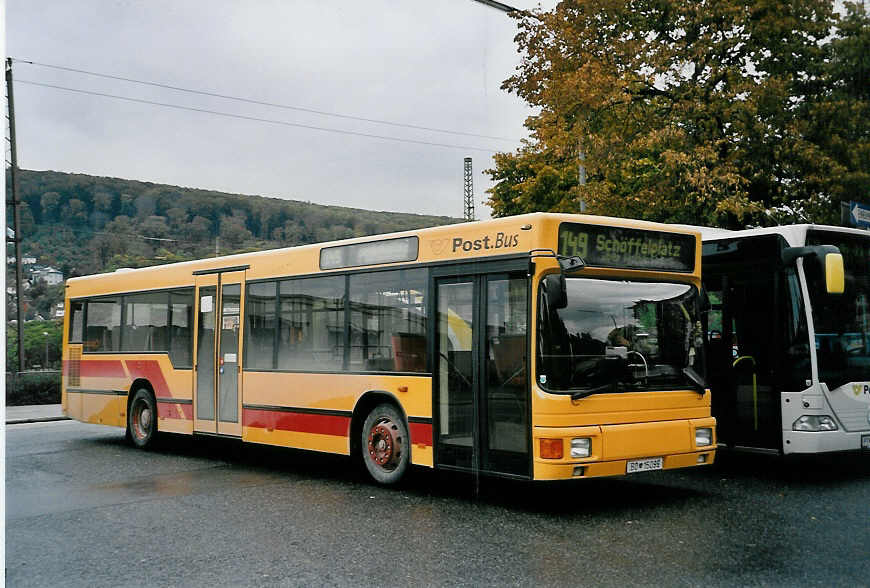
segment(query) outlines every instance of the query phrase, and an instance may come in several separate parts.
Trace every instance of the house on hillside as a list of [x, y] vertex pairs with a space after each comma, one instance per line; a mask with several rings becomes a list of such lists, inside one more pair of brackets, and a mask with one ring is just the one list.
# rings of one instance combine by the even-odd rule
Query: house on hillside
[[33, 283], [42, 280], [48, 285], [56, 285], [64, 282], [64, 278], [62, 272], [52, 267], [42, 267], [38, 269], [35, 267], [31, 275]]

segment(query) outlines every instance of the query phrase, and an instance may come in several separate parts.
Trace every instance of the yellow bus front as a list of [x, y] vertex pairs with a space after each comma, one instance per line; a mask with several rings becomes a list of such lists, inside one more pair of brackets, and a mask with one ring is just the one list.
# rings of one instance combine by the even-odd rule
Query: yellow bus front
[[713, 463], [716, 448], [715, 419], [711, 417], [710, 394], [704, 381], [704, 337], [700, 322], [701, 302], [697, 235], [654, 231], [632, 227], [599, 226], [554, 220], [545, 234], [559, 238], [554, 249], [575, 262], [544, 257], [537, 258], [532, 300], [534, 325], [532, 363], [532, 454], [534, 479], [548, 480], [624, 474]]

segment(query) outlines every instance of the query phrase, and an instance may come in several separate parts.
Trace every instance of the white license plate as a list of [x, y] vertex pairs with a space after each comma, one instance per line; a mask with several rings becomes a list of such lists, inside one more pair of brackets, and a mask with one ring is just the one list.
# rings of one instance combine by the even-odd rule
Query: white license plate
[[862, 435], [861, 440], [861, 447], [864, 449], [870, 449], [870, 435]]
[[627, 462], [626, 473], [628, 474], [632, 473], [659, 470], [663, 469], [663, 457], [657, 457], [655, 458], [650, 458], [638, 460], [632, 460]]

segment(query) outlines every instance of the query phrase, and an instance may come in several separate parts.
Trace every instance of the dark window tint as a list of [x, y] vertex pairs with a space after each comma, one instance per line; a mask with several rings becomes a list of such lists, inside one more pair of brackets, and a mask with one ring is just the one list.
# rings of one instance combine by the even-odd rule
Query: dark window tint
[[350, 327], [350, 369], [356, 371], [389, 371], [426, 372], [426, 306], [427, 272], [422, 269], [355, 274], [350, 277], [351, 322]]
[[85, 350], [90, 351], [96, 351], [107, 352], [120, 350], [121, 326], [121, 298], [107, 299], [92, 300], [87, 303], [87, 319], [85, 339]]
[[192, 367], [192, 341], [193, 309], [193, 288], [180, 291], [174, 291], [170, 293], [170, 342], [169, 355], [174, 367]]
[[870, 365], [870, 240], [862, 235], [846, 234], [829, 231], [809, 231], [807, 237], [807, 245], [836, 245], [844, 258], [845, 289], [842, 295], [825, 295], [821, 264], [804, 261], [803, 265], [810, 293], [820, 380], [824, 382], [832, 389], [850, 382], [867, 382]]
[[84, 302], [80, 301], [72, 301], [69, 305], [70, 318], [69, 325], [69, 342], [81, 342], [83, 333]]
[[344, 307], [345, 279], [343, 275], [313, 278], [282, 281], [279, 290], [280, 306], [279, 311], [278, 368], [312, 371], [342, 369], [344, 353]]
[[275, 362], [277, 323], [277, 282], [249, 284], [246, 301], [247, 309], [245, 352], [245, 364], [248, 369], [272, 369], [276, 367]]
[[124, 333], [122, 351], [165, 351], [169, 349], [168, 308], [169, 296], [167, 292], [130, 295], [124, 298], [125, 308]]

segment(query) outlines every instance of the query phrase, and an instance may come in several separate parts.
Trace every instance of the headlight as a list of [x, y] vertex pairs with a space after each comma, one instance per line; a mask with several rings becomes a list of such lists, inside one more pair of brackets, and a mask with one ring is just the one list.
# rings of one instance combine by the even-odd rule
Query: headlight
[[591, 448], [591, 438], [575, 438], [571, 440], [571, 458], [582, 458], [589, 457]]
[[711, 427], [704, 427], [700, 428], [695, 428], [695, 442], [696, 446], [707, 446], [712, 445], [713, 435], [713, 431]]
[[834, 431], [838, 429], [837, 425], [831, 417], [826, 415], [819, 416], [813, 415], [803, 415], [796, 420], [793, 424], [793, 430], [798, 431]]

